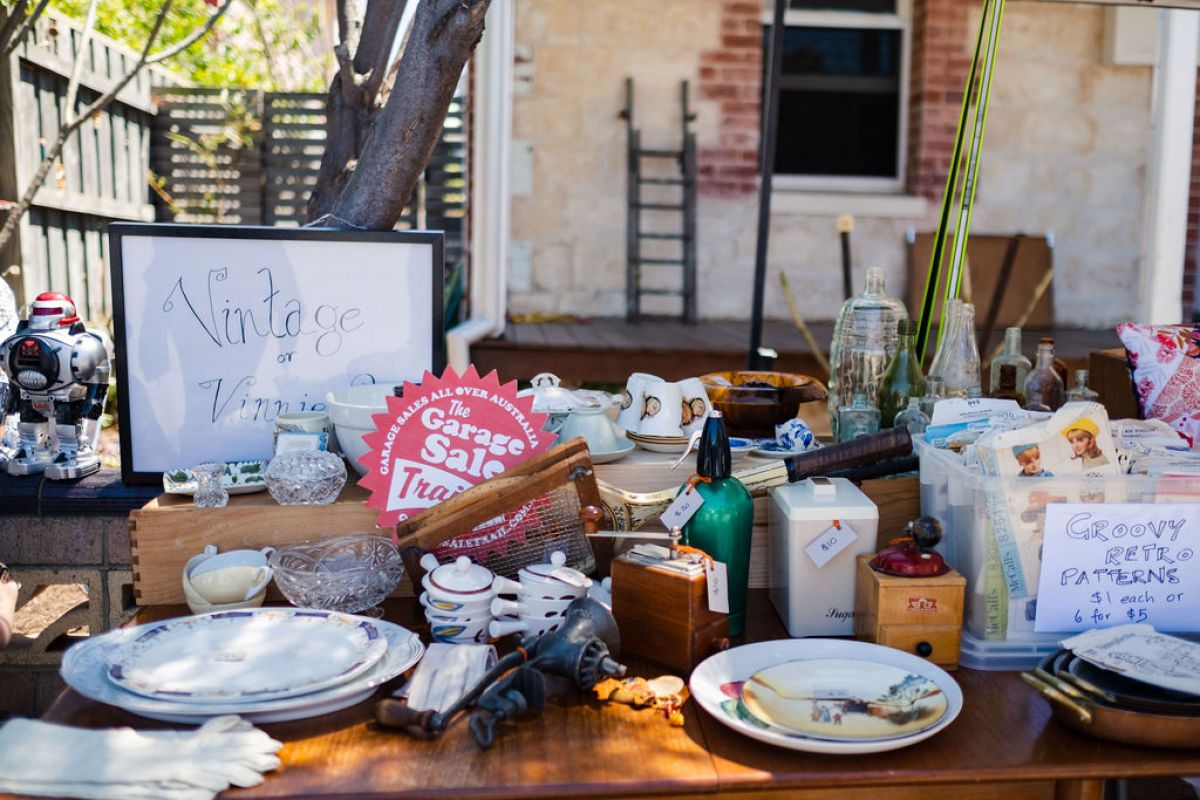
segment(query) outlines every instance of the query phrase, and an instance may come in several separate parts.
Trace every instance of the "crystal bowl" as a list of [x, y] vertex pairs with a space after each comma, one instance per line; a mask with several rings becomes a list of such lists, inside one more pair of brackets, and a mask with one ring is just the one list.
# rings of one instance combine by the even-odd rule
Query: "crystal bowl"
[[344, 461], [340, 455], [322, 451], [295, 451], [278, 455], [269, 463], [265, 476], [266, 485], [272, 497], [281, 505], [323, 505], [332, 503], [339, 495], [346, 481], [347, 473]]
[[761, 371], [727, 371], [703, 375], [701, 380], [714, 408], [722, 413], [729, 435], [753, 437], [774, 437], [775, 425], [797, 416], [803, 403], [825, 403], [827, 399], [826, 387], [818, 380], [806, 375]]
[[351, 534], [300, 543], [276, 550], [269, 559], [277, 586], [289, 602], [298, 607], [356, 613], [376, 607], [395, 590], [403, 575], [403, 565], [398, 551], [388, 537], [365, 534]]

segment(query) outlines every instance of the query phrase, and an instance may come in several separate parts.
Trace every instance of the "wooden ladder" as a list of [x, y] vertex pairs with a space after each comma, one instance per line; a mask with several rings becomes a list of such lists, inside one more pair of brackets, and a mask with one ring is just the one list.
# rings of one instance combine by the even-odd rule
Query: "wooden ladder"
[[[648, 295], [681, 297], [680, 319], [691, 325], [696, 322], [696, 137], [689, 127], [696, 115], [690, 111], [688, 81], [681, 83], [681, 123], [682, 145], [680, 150], [643, 149], [641, 142], [641, 131], [634, 127], [632, 77], [625, 82], [626, 104], [620, 115], [627, 123], [627, 319], [633, 323], [642, 319], [641, 298]], [[648, 288], [642, 286], [644, 266], [682, 268], [678, 289]], [[645, 231], [642, 226], [642, 211], [677, 213], [680, 219], [680, 228], [664, 231]], [[646, 257], [642, 256], [642, 243], [648, 240], [676, 241], [681, 244], [678, 258]], [[673, 202], [647, 202], [642, 198], [645, 186], [679, 186], [681, 196]], [[643, 174], [642, 163], [648, 159], [673, 161], [679, 168], [676, 175], [647, 177]]]

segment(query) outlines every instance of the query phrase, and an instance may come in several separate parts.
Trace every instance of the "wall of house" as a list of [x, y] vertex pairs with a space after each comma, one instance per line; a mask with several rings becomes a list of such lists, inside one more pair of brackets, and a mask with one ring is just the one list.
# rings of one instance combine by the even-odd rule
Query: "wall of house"
[[[761, 63], [762, 5], [756, 0], [613, 0], [591, 4], [568, 0], [525, 0], [517, 6], [517, 86], [514, 100], [513, 245], [509, 307], [511, 313], [622, 316], [625, 308], [626, 136], [621, 111], [627, 75], [635, 81], [635, 119], [646, 147], [679, 147], [679, 82], [691, 81], [699, 150], [698, 256], [700, 313], [709, 319], [749, 316], [755, 248], [757, 131]], [[1098, 8], [1015, 2], [1008, 5], [973, 229], [985, 233], [1056, 233], [1056, 312], [1060, 323], [1097, 327], [1111, 325], [1134, 311], [1150, 110], [1151, 68], [1103, 65], [1104, 12]], [[884, 265], [894, 294], [905, 290], [905, 230], [933, 230], [978, 16], [968, 0], [914, 0], [908, 199], [774, 194], [766, 310], [769, 317], [789, 317], [778, 274], [786, 272], [802, 315], [811, 320], [831, 319], [841, 304], [840, 250], [834, 222], [841, 213], [855, 213], [854, 253], [859, 272], [869, 264]], [[677, 216], [646, 217], [646, 229], [671, 230]], [[673, 312], [673, 301], [646, 299], [643, 310]], [[676, 245], [664, 243], [644, 255], [674, 257]], [[660, 267], [659, 285], [669, 286], [677, 274]], [[662, 187], [657, 194], [666, 201], [678, 190]]]

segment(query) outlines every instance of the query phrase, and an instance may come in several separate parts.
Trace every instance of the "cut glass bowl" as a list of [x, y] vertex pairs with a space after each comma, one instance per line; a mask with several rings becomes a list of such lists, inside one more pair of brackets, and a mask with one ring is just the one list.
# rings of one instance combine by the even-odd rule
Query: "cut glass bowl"
[[295, 451], [278, 455], [269, 463], [265, 476], [267, 487], [272, 497], [281, 505], [323, 505], [332, 503], [339, 495], [346, 481], [347, 473], [344, 461], [340, 455], [323, 451]]
[[296, 544], [276, 550], [269, 558], [276, 583], [283, 595], [295, 606], [351, 613], [359, 613], [376, 607], [395, 590], [403, 575], [403, 563], [397, 550], [388, 537], [365, 534], [350, 534]]

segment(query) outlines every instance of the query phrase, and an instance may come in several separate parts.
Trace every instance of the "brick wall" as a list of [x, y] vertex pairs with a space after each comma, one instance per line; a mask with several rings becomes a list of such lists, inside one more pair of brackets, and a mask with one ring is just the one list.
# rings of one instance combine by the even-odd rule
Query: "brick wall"
[[971, 4], [965, 0], [914, 0], [912, 26], [912, 64], [911, 68], [907, 182], [909, 193], [918, 194], [936, 202], [941, 199], [950, 165], [962, 100], [962, 94], [970, 68], [972, 35], [968, 25], [968, 10]]
[[698, 81], [698, 96], [700, 100], [716, 102], [719, 112], [717, 145], [699, 147], [697, 154], [698, 192], [708, 195], [730, 196], [754, 193], [756, 189], [758, 159], [763, 49], [762, 6], [760, 0], [722, 0], [721, 14], [720, 48], [701, 51]]
[[[1200, 101], [1196, 107], [1196, 116], [1193, 137], [1193, 151], [1188, 210], [1182, 297], [1183, 303], [1182, 320], [1190, 320], [1194, 318], [1197, 283], [1197, 252], [1200, 247]], [[1198, 73], [1197, 86], [1198, 97], [1200, 97], [1200, 73]]]

